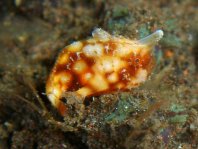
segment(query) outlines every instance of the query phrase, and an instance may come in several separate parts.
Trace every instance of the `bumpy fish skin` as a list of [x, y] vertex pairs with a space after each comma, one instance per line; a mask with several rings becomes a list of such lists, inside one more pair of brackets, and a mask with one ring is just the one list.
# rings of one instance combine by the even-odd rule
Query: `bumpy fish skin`
[[163, 35], [163, 31], [159, 30], [141, 40], [132, 40], [119, 36], [114, 36], [99, 28], [96, 28], [92, 33], [92, 38], [82, 41], [78, 41], [71, 44], [63, 49], [58, 58], [55, 64], [47, 81], [46, 88], [46, 92], [49, 99], [52, 104], [53, 105], [60, 110], [60, 100], [65, 92], [74, 92], [78, 95], [82, 97], [82, 99], [88, 96], [101, 95], [101, 94], [110, 93], [117, 91], [130, 90], [130, 89], [138, 86], [145, 81], [146, 81], [154, 65], [154, 59], [152, 55], [152, 50], [154, 45], [161, 39]]

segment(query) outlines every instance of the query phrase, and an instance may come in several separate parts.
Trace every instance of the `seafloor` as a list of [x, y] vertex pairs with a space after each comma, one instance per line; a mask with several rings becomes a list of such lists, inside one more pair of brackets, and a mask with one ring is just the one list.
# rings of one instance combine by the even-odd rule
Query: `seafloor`
[[[73, 149], [172, 149], [198, 149], [198, 0], [1, 0], [0, 3], [0, 149], [60, 149], [64, 148]], [[155, 51], [156, 65], [148, 81], [139, 87], [128, 92], [121, 92], [113, 94], [105, 94], [91, 99], [84, 103], [86, 107], [83, 112], [74, 107], [71, 107], [66, 117], [62, 118], [49, 102], [45, 94], [45, 83], [48, 76], [58, 54], [62, 48], [76, 40], [86, 39], [95, 27], [100, 27], [113, 34], [120, 35], [134, 39], [138, 39], [144, 37], [157, 29], [163, 29], [165, 36], [160, 42]], [[40, 105], [38, 101], [43, 101], [45, 106]]]

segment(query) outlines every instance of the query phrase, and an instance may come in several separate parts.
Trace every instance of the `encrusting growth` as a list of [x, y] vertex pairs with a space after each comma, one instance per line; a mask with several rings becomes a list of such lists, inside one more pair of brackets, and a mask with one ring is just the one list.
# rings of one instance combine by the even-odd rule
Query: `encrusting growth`
[[154, 59], [152, 55], [152, 49], [163, 36], [163, 30], [158, 30], [152, 34], [138, 41], [129, 39], [119, 36], [114, 36], [99, 28], [96, 28], [92, 33], [92, 38], [83, 41], [79, 41], [75, 42], [64, 48], [60, 54], [52, 71], [48, 79], [46, 86], [46, 92], [49, 99], [54, 106], [62, 113], [61, 108], [61, 102], [60, 100], [66, 92], [74, 92], [78, 95], [83, 99], [88, 96], [92, 96], [99, 95], [116, 91], [130, 90], [130, 89], [138, 86], [145, 81], [149, 75], [154, 64]]

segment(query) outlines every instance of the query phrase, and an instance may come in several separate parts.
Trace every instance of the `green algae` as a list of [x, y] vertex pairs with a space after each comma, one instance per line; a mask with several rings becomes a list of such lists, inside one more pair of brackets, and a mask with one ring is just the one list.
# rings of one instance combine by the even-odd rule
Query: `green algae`
[[167, 31], [172, 31], [176, 29], [177, 27], [176, 22], [177, 24], [177, 19], [170, 19], [166, 21], [165, 20], [164, 26], [165, 26]]
[[122, 94], [114, 111], [109, 113], [109, 114], [105, 116], [105, 121], [110, 122], [114, 122], [119, 123], [124, 121], [130, 114], [131, 113], [135, 112], [138, 107], [140, 107], [140, 103], [139, 100], [131, 96], [126, 95]]
[[181, 39], [175, 35], [170, 33], [165, 33], [165, 35], [161, 42], [162, 42], [162, 44], [166, 45], [164, 46], [173, 47], [179, 47], [177, 48], [181, 47], [182, 43]]
[[112, 17], [115, 18], [123, 17], [129, 15], [129, 11], [127, 7], [121, 6], [117, 5], [119, 6], [115, 6], [113, 9], [112, 13]]
[[182, 43], [182, 42], [179, 36], [178, 36], [174, 33], [178, 33], [179, 32], [178, 29], [178, 23], [177, 23], [178, 21], [175, 17], [174, 19], [170, 19], [164, 22], [164, 26], [166, 31], [165, 30], [165, 35], [163, 39], [162, 38], [162, 42], [165, 46], [174, 47], [181, 47]]
[[146, 24], [144, 24], [140, 26], [138, 30], [139, 34], [139, 37], [140, 39], [145, 37], [149, 35], [150, 34], [150, 30], [149, 32], [148, 28]]
[[175, 112], [176, 113], [185, 111], [187, 109], [182, 105], [174, 104], [173, 103], [170, 107], [171, 112]]
[[172, 104], [170, 107], [170, 111], [175, 113], [176, 115], [172, 117], [170, 117], [169, 121], [172, 123], [181, 123], [181, 124], [185, 123], [188, 117], [188, 115], [184, 113], [186, 110], [186, 108], [182, 105], [176, 104]]
[[121, 33], [121, 31], [125, 29], [127, 24], [131, 23], [131, 21], [132, 23], [134, 19], [133, 17], [129, 12], [128, 8], [123, 6], [115, 6], [110, 13], [110, 10], [106, 15], [110, 17], [107, 23], [108, 29], [112, 31], [116, 31], [115, 30], [120, 33]]
[[185, 115], [177, 115], [171, 118], [170, 117], [170, 122], [173, 123], [182, 123], [182, 124], [186, 122], [188, 115], [184, 114]]

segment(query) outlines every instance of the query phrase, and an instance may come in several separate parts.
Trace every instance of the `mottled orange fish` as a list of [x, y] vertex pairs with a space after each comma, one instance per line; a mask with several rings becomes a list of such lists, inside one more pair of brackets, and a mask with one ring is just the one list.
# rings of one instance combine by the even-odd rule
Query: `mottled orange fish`
[[130, 90], [130, 89], [138, 86], [145, 81], [148, 77], [154, 64], [154, 59], [152, 55], [152, 49], [163, 36], [163, 30], [158, 30], [152, 34], [140, 40], [133, 40], [129, 39], [119, 36], [114, 36], [99, 28], [96, 28], [92, 33], [92, 37], [86, 40], [80, 41], [75, 42], [65, 47], [60, 54], [52, 71], [48, 79], [46, 86], [46, 91], [47, 95], [53, 106], [59, 109], [61, 101], [60, 100], [66, 92], [74, 92], [78, 95], [83, 99], [88, 96], [101, 95], [101, 94], [110, 93], [117, 91]]

